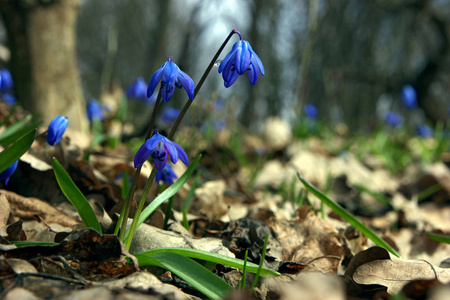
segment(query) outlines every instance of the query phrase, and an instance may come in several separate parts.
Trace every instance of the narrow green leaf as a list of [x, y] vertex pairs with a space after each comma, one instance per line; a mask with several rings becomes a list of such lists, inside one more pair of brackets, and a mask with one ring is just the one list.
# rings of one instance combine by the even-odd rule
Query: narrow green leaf
[[5, 147], [9, 145], [17, 140], [35, 128], [37, 128], [41, 123], [42, 122], [38, 121], [20, 128], [18, 128], [13, 132], [12, 132], [8, 135], [3, 137], [0, 142], [1, 145]]
[[19, 129], [26, 125], [28, 122], [32, 120], [32, 115], [28, 115], [22, 119], [19, 120], [9, 126], [8, 127], [7, 129], [0, 134], [0, 143], [4, 139], [11, 135]]
[[0, 173], [4, 171], [22, 156], [31, 146], [33, 142], [35, 137], [36, 129], [34, 129], [28, 133], [8, 148], [0, 153]]
[[363, 234], [377, 245], [384, 248], [390, 252], [397, 257], [401, 257], [399, 253], [394, 249], [385, 241], [369, 228], [364, 225], [364, 224], [334, 201], [330, 199], [325, 195], [301, 177], [299, 173], [297, 173], [298, 178], [302, 182], [306, 189], [314, 195], [320, 200], [332, 209], [337, 214], [348, 222]]
[[58, 245], [58, 243], [51, 242], [37, 241], [30, 241], [26, 240], [28, 241], [10, 241], [10, 243], [17, 246], [18, 247], [33, 246], [38, 245], [47, 246], [51, 246]]
[[[189, 178], [193, 172], [201, 157], [200, 153], [180, 178], [178, 179], [169, 187], [149, 204], [141, 213], [137, 223], [136, 229], [152, 214], [154, 210], [158, 208], [162, 203], [177, 193]], [[128, 240], [130, 229], [128, 229], [125, 234], [124, 241]]]
[[140, 256], [139, 263], [145, 265], [152, 265], [164, 268], [170, 271], [191, 285], [199, 291], [211, 299], [216, 299], [225, 298], [233, 289], [231, 286], [214, 274], [193, 260], [184, 256], [174, 253], [166, 252], [168, 253], [157, 253], [150, 256]]
[[448, 244], [450, 244], [450, 236], [438, 234], [432, 233], [428, 232], [430, 233], [427, 233], [427, 236], [432, 239], [436, 240], [436, 241]]
[[64, 169], [61, 165], [56, 158], [53, 158], [52, 163], [55, 175], [58, 183], [63, 193], [76, 209], [81, 218], [83, 223], [85, 227], [90, 227], [97, 231], [101, 234], [102, 232], [100, 225], [96, 216], [92, 208], [85, 197], [72, 180], [68, 173]]
[[[158, 253], [174, 253], [185, 256], [191, 258], [218, 263], [239, 269], [243, 271], [244, 265], [244, 261], [240, 259], [230, 257], [223, 255], [202, 250], [185, 248], [175, 248], [169, 247], [167, 248], [159, 248], [140, 253], [135, 255], [141, 265], [145, 265], [146, 264], [141, 264], [140, 258], [151, 256]], [[260, 276], [264, 277], [275, 276], [279, 276], [280, 274], [272, 269], [262, 268], [261, 271]], [[251, 262], [247, 262], [246, 270], [247, 272], [256, 273], [258, 270], [259, 266]], [[141, 261], [144, 263], [145, 261]]]

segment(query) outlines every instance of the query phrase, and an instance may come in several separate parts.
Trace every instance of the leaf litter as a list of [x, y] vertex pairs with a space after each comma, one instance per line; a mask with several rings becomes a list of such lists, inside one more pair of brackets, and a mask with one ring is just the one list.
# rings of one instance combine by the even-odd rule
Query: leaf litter
[[[289, 132], [276, 120], [269, 121], [282, 129], [275, 132], [267, 130], [262, 137], [248, 135], [243, 140], [240, 154], [228, 147], [226, 142], [233, 134], [222, 134], [216, 144], [188, 145], [194, 155], [199, 152], [209, 153], [199, 166], [200, 182], [189, 205], [188, 215], [189, 229], [183, 227], [180, 213], [193, 182], [193, 178], [175, 195], [174, 210], [167, 230], [162, 229], [165, 204], [148, 221], [140, 227], [132, 244], [131, 254], [161, 247], [183, 247], [209, 251], [243, 259], [247, 249], [249, 262], [259, 263], [265, 234], [270, 235], [264, 266], [280, 272], [282, 276], [260, 279], [253, 295], [237, 293], [230, 297], [265, 299], [370, 299], [403, 293], [411, 298], [435, 299], [449, 290], [450, 273], [444, 261], [450, 257], [450, 246], [431, 240], [425, 233], [450, 234], [449, 182], [450, 172], [444, 162], [410, 167], [401, 174], [392, 175], [373, 157], [367, 154], [362, 161], [350, 152], [345, 155], [332, 154], [323, 141], [317, 139], [297, 140], [288, 134], [282, 137], [280, 132]], [[124, 149], [99, 148], [86, 162], [81, 160], [88, 150], [88, 144], [75, 144], [69, 130], [60, 154], [66, 169], [94, 208], [107, 233], [101, 236], [94, 231], [80, 227], [81, 221], [59, 190], [51, 170], [45, 167], [51, 165], [51, 149], [35, 142], [6, 189], [0, 190], [0, 273], [2, 298], [31, 296], [46, 299], [63, 297], [125, 299], [135, 297], [146, 299], [196, 299], [205, 297], [171, 273], [154, 267], [142, 270], [125, 259], [131, 256], [111, 232], [121, 206], [121, 180], [116, 180], [126, 168], [132, 177], [134, 170], [130, 162], [133, 154]], [[306, 194], [299, 181], [292, 181], [297, 171], [309, 182], [325, 192], [396, 248], [402, 255], [401, 259], [393, 257], [385, 250], [376, 246], [312, 195]], [[213, 271], [235, 287], [242, 277], [242, 272], [216, 264]], [[54, 245], [30, 245], [17, 248], [12, 242], [33, 240], [58, 243]], [[417, 194], [439, 183], [443, 187], [419, 200]], [[243, 154], [251, 163], [246, 166], [238, 156]], [[180, 140], [188, 141], [190, 136], [182, 136], [187, 130], [180, 133]], [[247, 274], [247, 286], [251, 285], [253, 274]], [[140, 179], [143, 183], [149, 171], [143, 171]], [[389, 199], [389, 205], [378, 200], [383, 197]], [[266, 153], [261, 158], [261, 146]], [[142, 182], [138, 187], [138, 194], [143, 186]], [[265, 145], [264, 140], [274, 142]], [[156, 195], [156, 189], [149, 194]]]

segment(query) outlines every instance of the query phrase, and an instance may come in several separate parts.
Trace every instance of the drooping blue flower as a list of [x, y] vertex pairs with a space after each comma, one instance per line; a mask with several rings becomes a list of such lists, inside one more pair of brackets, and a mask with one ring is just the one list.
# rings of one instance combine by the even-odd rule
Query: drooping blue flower
[[306, 104], [304, 107], [305, 113], [308, 118], [312, 120], [316, 119], [318, 114], [318, 111], [316, 106], [312, 104]]
[[10, 176], [14, 173], [16, 169], [18, 164], [18, 160], [13, 163], [13, 164], [0, 174], [0, 181], [4, 181], [5, 185], [7, 185], [9, 181]]
[[187, 93], [190, 100], [193, 101], [194, 89], [194, 83], [192, 79], [185, 73], [172, 61], [171, 55], [166, 62], [154, 73], [151, 79], [147, 89], [147, 96], [148, 98], [152, 95], [156, 88], [159, 82], [161, 81], [161, 85], [160, 90], [162, 99], [166, 102], [170, 100], [174, 93], [176, 87], [185, 89]]
[[46, 139], [48, 144], [52, 146], [53, 146], [59, 142], [62, 137], [68, 126], [69, 122], [67, 118], [63, 116], [57, 116], [51, 121], [49, 125]]
[[417, 107], [417, 95], [415, 89], [410, 85], [405, 85], [402, 89], [401, 94], [401, 98], [404, 105], [407, 109], [413, 109]]
[[161, 117], [162, 121], [166, 123], [168, 125], [172, 124], [177, 118], [180, 113], [180, 110], [177, 109], [172, 107], [168, 107], [164, 109], [164, 110]]
[[384, 119], [387, 124], [395, 128], [396, 127], [397, 127], [403, 123], [403, 118], [400, 114], [391, 111], [386, 114]]
[[135, 100], [143, 99], [147, 99], [147, 84], [143, 78], [142, 77], [138, 77], [128, 88], [126, 92], [126, 97], [129, 99], [137, 99]]
[[417, 126], [416, 130], [418, 135], [421, 137], [426, 138], [432, 137], [434, 133], [434, 131], [432, 128], [425, 124], [420, 124], [422, 125]]
[[5, 92], [10, 89], [13, 88], [14, 84], [10, 71], [7, 69], [4, 69], [0, 70], [0, 90], [1, 92]]
[[249, 42], [241, 39], [233, 45], [232, 49], [225, 57], [218, 68], [218, 72], [222, 73], [222, 77], [224, 81], [224, 86], [227, 88], [231, 86], [237, 79], [241, 75], [247, 72], [250, 84], [253, 85], [257, 82], [260, 71], [263, 76], [265, 75], [264, 67], [261, 60], [253, 50]]
[[16, 104], [17, 102], [17, 100], [15, 96], [9, 93], [5, 93], [1, 95], [1, 97], [3, 100], [3, 101], [12, 106]]
[[186, 165], [188, 165], [188, 158], [184, 150], [179, 145], [158, 133], [156, 129], [154, 134], [151, 138], [144, 142], [136, 154], [134, 160], [134, 164], [135, 168], [142, 166], [146, 160], [151, 156], [155, 165], [158, 170], [162, 170], [167, 162], [167, 156], [170, 155], [170, 159], [174, 165], [179, 159]]
[[105, 109], [97, 100], [93, 99], [91, 99], [88, 104], [87, 109], [87, 116], [90, 122], [92, 123], [94, 120], [95, 119], [102, 121], [104, 118], [103, 110]]
[[173, 170], [173, 168], [168, 164], [166, 164], [162, 170], [157, 170], [157, 172], [155, 178], [155, 182], [159, 183], [160, 181], [169, 185], [173, 184], [174, 179], [177, 179], [178, 177]]

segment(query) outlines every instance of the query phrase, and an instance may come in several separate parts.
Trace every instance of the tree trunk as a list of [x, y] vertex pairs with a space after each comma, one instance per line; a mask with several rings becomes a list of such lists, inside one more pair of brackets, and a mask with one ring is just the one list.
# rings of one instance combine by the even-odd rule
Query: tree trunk
[[39, 4], [42, 2], [7, 1], [0, 2], [0, 8], [8, 33], [8, 40], [12, 55], [10, 69], [15, 80], [16, 95], [25, 108], [40, 114], [45, 124], [58, 115], [63, 115], [69, 118], [70, 128], [82, 131], [87, 131], [88, 127], [82, 90], [76, 62], [76, 39], [75, 26], [81, 0], [62, 0]]

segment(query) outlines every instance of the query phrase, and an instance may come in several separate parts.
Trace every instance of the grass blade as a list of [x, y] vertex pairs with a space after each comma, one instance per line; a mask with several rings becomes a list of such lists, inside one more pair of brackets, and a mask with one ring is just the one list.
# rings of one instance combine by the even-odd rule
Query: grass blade
[[[201, 157], [199, 154], [194, 161], [190, 165], [183, 175], [162, 193], [151, 202], [141, 213], [137, 223], [136, 229], [152, 214], [154, 210], [158, 208], [162, 203], [177, 193], [189, 178], [193, 172]], [[130, 232], [130, 228], [125, 232], [124, 241], [127, 240]]]
[[443, 243], [450, 244], [450, 236], [439, 234], [437, 234], [429, 232], [428, 234], [427, 232], [427, 236], [432, 239]]
[[22, 156], [31, 146], [33, 142], [35, 137], [36, 129], [34, 129], [28, 133], [8, 148], [0, 153], [0, 173], [4, 171]]
[[97, 218], [92, 208], [85, 197], [72, 180], [68, 173], [64, 169], [61, 165], [56, 158], [53, 158], [52, 163], [55, 175], [58, 183], [63, 193], [76, 209], [81, 218], [84, 225], [86, 227], [92, 228], [102, 234], [101, 228]]
[[306, 189], [314, 195], [320, 200], [332, 209], [337, 214], [344, 219], [377, 245], [384, 248], [390, 252], [394, 255], [400, 258], [400, 254], [374, 232], [355, 217], [344, 209], [338, 204], [329, 198], [301, 177], [299, 173], [297, 173], [298, 178], [302, 182]]
[[[244, 265], [244, 261], [240, 259], [230, 257], [223, 255], [202, 250], [185, 248], [173, 248], [170, 247], [166, 248], [159, 248], [140, 253], [135, 255], [139, 262], [142, 266], [140, 259], [160, 253], [174, 253], [191, 258], [198, 259], [211, 262], [218, 263], [239, 269], [243, 271]], [[270, 269], [262, 268], [261, 271], [260, 276], [264, 277], [275, 276], [281, 275], [275, 271]], [[246, 270], [247, 272], [256, 273], [258, 270], [259, 266], [251, 262], [247, 262]]]
[[186, 257], [175, 253], [168, 252], [166, 253], [157, 253], [150, 256], [140, 256], [139, 264], [159, 266], [170, 271], [191, 285], [206, 296], [212, 299], [217, 299], [224, 298], [234, 289], [230, 285], [192, 259]]

